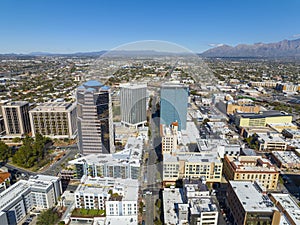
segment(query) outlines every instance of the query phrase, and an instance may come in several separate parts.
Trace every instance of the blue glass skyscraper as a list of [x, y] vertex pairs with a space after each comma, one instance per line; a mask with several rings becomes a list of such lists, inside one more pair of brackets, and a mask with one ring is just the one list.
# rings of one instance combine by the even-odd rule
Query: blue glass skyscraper
[[167, 84], [163, 84], [161, 85], [160, 96], [160, 124], [172, 125], [171, 124], [171, 123], [177, 121], [178, 123], [178, 130], [185, 130], [186, 128], [187, 113], [188, 101], [188, 94], [189, 90], [187, 85], [169, 83]]

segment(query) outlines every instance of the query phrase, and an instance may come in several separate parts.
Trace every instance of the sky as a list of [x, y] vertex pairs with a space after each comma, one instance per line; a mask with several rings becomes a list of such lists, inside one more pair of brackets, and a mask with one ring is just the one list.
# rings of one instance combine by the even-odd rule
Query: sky
[[220, 44], [236, 45], [242, 43], [246, 44], [275, 42], [285, 39], [291, 39], [300, 38], [300, 0], [197, 0], [191, 1], [171, 0], [126, 0], [28, 0], [0, 0], [0, 53], [19, 53], [42, 52], [65, 53], [109, 50], [130, 42], [146, 40], [161, 40], [175, 43], [198, 53]]

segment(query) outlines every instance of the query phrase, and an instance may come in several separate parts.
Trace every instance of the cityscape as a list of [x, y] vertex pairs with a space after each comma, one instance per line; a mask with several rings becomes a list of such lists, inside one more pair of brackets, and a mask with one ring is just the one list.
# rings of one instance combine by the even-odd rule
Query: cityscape
[[[258, 0], [251, 4], [238, 2], [225, 4], [215, 0], [219, 5], [217, 19], [235, 12], [238, 22], [233, 23], [230, 18], [225, 16], [220, 26], [228, 22], [235, 24], [234, 36], [221, 35], [225, 28], [219, 26], [220, 36], [217, 31], [209, 37], [203, 34], [202, 40], [207, 46], [193, 44], [196, 36], [201, 36], [199, 32], [188, 30], [202, 21], [203, 17], [197, 13], [198, 8], [206, 17], [217, 13], [207, 10], [216, 6], [209, 3], [161, 3], [161, 7], [154, 5], [113, 2], [120, 5], [115, 8], [110, 3], [74, 1], [71, 5], [65, 2], [60, 4], [40, 3], [30, 0], [27, 5], [23, 3], [3, 3], [3, 7], [10, 10], [15, 9], [17, 17], [23, 15], [25, 27], [37, 37], [24, 32], [24, 42], [20, 42], [18, 38], [0, 37], [4, 44], [0, 49], [0, 225], [242, 225], [300, 225], [300, 36], [293, 26], [284, 26], [283, 22], [293, 19], [295, 24], [300, 20], [296, 7], [300, 4], [290, 1], [286, 5], [275, 0], [273, 6], [263, 3], [257, 8]], [[92, 28], [91, 37], [99, 35], [97, 29], [101, 29], [100, 45], [83, 35], [75, 35], [78, 30], [83, 33]], [[160, 14], [149, 22], [147, 13], [154, 9], [174, 18], [174, 22]], [[48, 28], [41, 27], [40, 33], [36, 33], [35, 26], [41, 23], [33, 17], [49, 22]], [[239, 27], [242, 20], [255, 34], [245, 35]], [[168, 30], [166, 23], [170, 26], [178, 25], [187, 36]], [[125, 23], [132, 25], [127, 30], [119, 28], [120, 34], [112, 28]], [[255, 9], [258, 17], [251, 20], [243, 15]], [[211, 26], [216, 25], [213, 20], [201, 25], [204, 30], [209, 31]], [[261, 12], [271, 17], [261, 25], [259, 18]], [[181, 19], [189, 19], [192, 13], [194, 22], [181, 26]], [[7, 23], [15, 25], [15, 31], [24, 31], [13, 19]], [[270, 28], [272, 17], [278, 24], [275, 30]], [[276, 15], [288, 6], [289, 10], [285, 11], [280, 20]], [[75, 32], [73, 25], [67, 23], [71, 18], [77, 23]], [[267, 33], [260, 33], [267, 28], [271, 38], [266, 38]], [[154, 23], [157, 29], [147, 33]], [[168, 7], [175, 14], [164, 11]], [[7, 35], [12, 35], [6, 24]], [[139, 14], [140, 22], [134, 18]], [[28, 15], [21, 8], [28, 9]], [[100, 18], [94, 16], [103, 13]], [[163, 38], [162, 34], [171, 34]]]

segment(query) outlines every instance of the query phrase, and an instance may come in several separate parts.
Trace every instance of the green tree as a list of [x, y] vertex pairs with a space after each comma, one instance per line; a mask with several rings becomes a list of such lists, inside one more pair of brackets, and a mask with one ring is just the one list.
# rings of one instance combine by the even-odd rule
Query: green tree
[[58, 214], [57, 213], [52, 210], [54, 209], [49, 209], [45, 211], [44, 211], [38, 216], [36, 225], [54, 225], [58, 222], [59, 218]]
[[10, 155], [10, 148], [2, 141], [0, 141], [0, 161], [2, 161], [6, 162], [8, 159]]

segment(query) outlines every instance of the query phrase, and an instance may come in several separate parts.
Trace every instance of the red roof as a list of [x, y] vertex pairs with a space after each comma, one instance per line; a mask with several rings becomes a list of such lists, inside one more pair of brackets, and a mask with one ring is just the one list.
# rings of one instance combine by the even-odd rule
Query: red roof
[[3, 183], [6, 179], [10, 178], [10, 175], [12, 175], [8, 172], [0, 172], [0, 183]]

